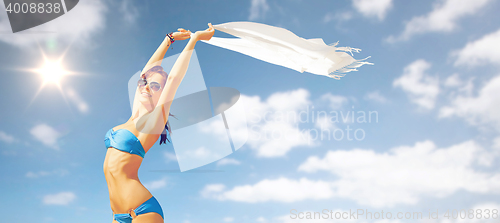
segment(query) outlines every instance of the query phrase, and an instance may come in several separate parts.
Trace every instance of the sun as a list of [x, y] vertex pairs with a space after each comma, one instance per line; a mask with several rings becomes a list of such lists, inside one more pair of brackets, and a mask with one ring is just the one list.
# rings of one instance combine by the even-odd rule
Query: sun
[[43, 85], [50, 83], [54, 84], [59, 85], [62, 78], [67, 75], [69, 74], [69, 72], [65, 70], [62, 66], [60, 61], [51, 61], [46, 59], [44, 62], [43, 66], [38, 69], [35, 70], [35, 72], [40, 74], [42, 77], [44, 82]]
[[61, 82], [65, 76], [77, 74], [77, 73], [69, 71], [65, 69], [62, 62], [64, 57], [64, 55], [55, 60], [53, 60], [45, 56], [45, 53], [42, 51], [43, 60], [41, 65], [37, 68], [25, 69], [20, 69], [29, 72], [39, 75], [42, 79], [41, 85], [33, 98], [30, 103], [31, 104], [37, 97], [40, 92], [46, 87], [50, 85], [57, 87], [61, 93], [65, 101], [67, 102], [65, 94], [63, 90], [63, 85], [62, 87]]
[[[69, 84], [62, 84], [63, 79], [67, 76], [79, 75], [81, 73], [67, 70], [65, 68], [63, 65], [64, 58], [69, 49], [69, 47], [58, 57], [48, 57], [39, 44], [39, 49], [42, 57], [40, 63], [38, 67], [26, 68], [19, 68], [20, 71], [28, 72], [34, 74], [38, 76], [42, 79], [42, 82], [28, 106], [29, 107], [35, 100], [41, 92], [41, 91], [47, 87], [56, 87], [61, 94], [66, 104], [69, 104], [67, 96], [71, 97], [71, 88], [66, 87]], [[64, 92], [69, 90], [68, 95]]]

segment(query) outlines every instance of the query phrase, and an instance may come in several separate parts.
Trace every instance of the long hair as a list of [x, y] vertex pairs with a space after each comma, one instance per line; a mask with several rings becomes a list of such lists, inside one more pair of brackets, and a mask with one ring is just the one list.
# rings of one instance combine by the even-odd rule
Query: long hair
[[[163, 81], [163, 86], [165, 86], [166, 82], [168, 79], [168, 73], [165, 72], [162, 67], [157, 65], [151, 68], [143, 74], [146, 78], [150, 76], [155, 73], [161, 74], [165, 79], [164, 83]], [[170, 142], [168, 139], [167, 135], [167, 131], [170, 133], [168, 134], [172, 134], [171, 129], [169, 122], [168, 120], [165, 125], [165, 127], [161, 135], [160, 144], [165, 143], [166, 145], [166, 141]], [[169, 112], [169, 116], [171, 116], [177, 119], [176, 117]]]

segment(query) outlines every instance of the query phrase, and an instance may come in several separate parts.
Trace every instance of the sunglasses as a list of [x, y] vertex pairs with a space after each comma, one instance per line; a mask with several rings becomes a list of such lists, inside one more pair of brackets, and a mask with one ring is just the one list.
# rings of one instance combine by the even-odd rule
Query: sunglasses
[[147, 86], [145, 85], [149, 85], [149, 87], [152, 91], [156, 92], [160, 90], [161, 89], [161, 85], [157, 82], [149, 82], [145, 79], [139, 79], [138, 83], [138, 87], [141, 88]]

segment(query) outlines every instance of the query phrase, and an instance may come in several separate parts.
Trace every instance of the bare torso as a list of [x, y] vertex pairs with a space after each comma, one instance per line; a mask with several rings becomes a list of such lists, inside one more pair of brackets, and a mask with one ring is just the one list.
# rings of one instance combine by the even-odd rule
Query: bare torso
[[[109, 147], [107, 151], [103, 166], [104, 173], [108, 187], [111, 207], [114, 213], [127, 213], [131, 208], [135, 208], [153, 196], [144, 186], [143, 186], [138, 177], [138, 171], [143, 159], [142, 157]], [[158, 139], [159, 135], [140, 134], [132, 123], [126, 123], [113, 128], [115, 131], [119, 129], [126, 129], [133, 133], [140, 141], [143, 146], [146, 153]]]

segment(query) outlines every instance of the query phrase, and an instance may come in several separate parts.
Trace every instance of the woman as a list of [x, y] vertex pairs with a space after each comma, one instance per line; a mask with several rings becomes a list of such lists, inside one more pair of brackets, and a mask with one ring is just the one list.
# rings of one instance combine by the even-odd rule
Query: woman
[[[180, 84], [187, 70], [192, 52], [197, 41], [211, 39], [215, 30], [209, 22], [209, 28], [203, 31], [199, 31], [193, 34], [183, 29], [178, 29], [179, 32], [168, 34], [153, 55], [143, 70], [135, 95], [132, 115], [128, 121], [109, 130], [105, 138], [105, 143], [108, 148], [104, 162], [103, 168], [108, 187], [111, 207], [114, 215], [113, 223], [139, 223], [143, 222], [154, 223], [163, 222], [163, 214], [160, 204], [140, 182], [138, 176], [138, 171], [144, 156], [162, 134], [167, 122], [171, 103]], [[166, 74], [159, 65], [172, 41], [189, 39], [188, 43], [178, 58], [170, 73]]]

